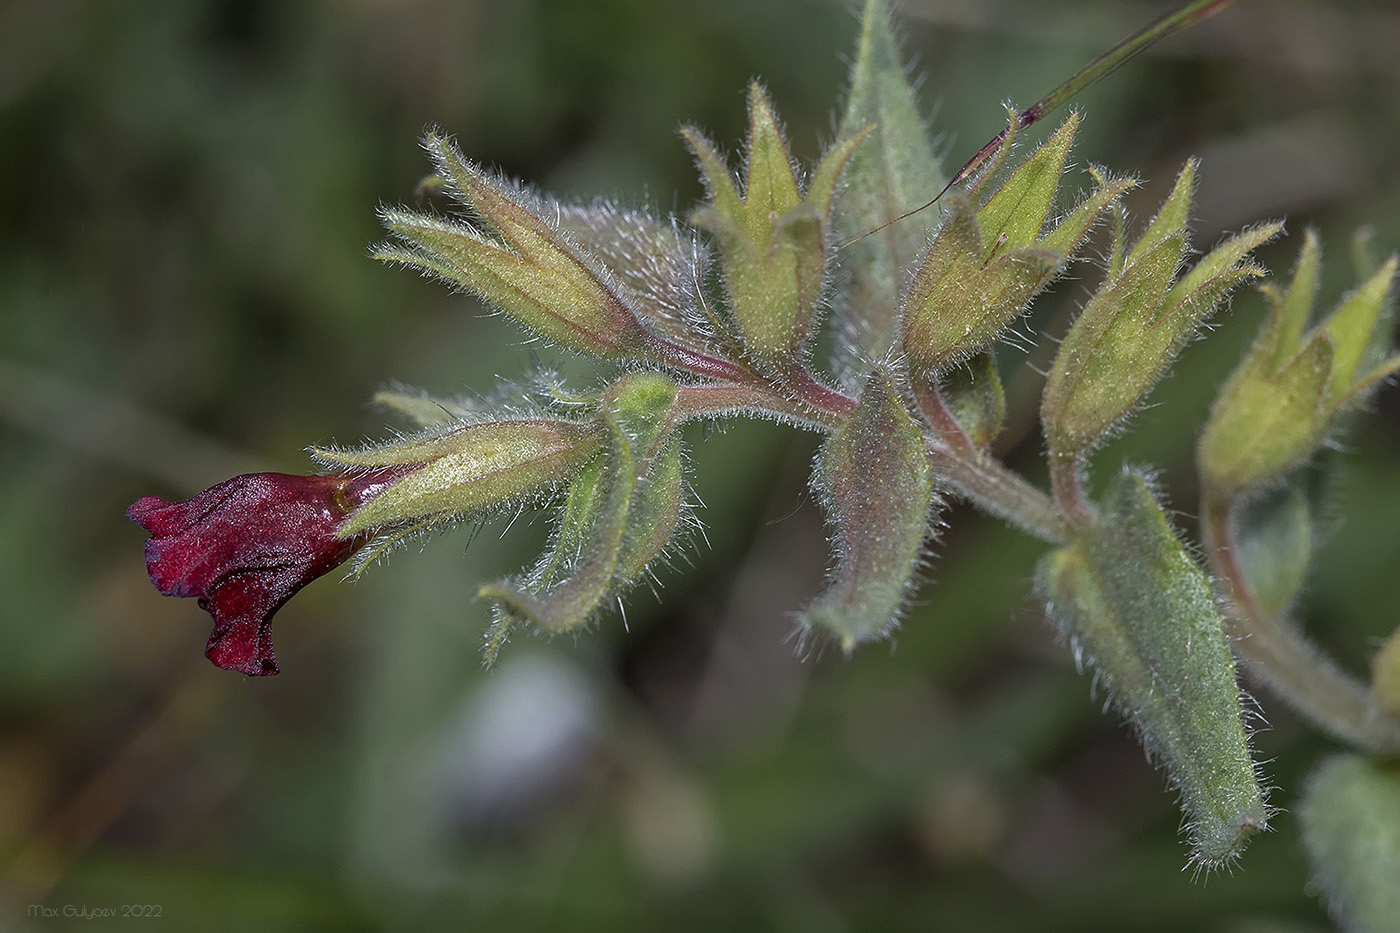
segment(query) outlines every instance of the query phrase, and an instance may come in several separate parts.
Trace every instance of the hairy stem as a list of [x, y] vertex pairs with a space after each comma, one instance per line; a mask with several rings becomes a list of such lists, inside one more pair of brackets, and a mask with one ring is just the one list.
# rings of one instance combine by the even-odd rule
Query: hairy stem
[[1368, 686], [1347, 672], [1278, 615], [1263, 611], [1255, 598], [1236, 549], [1229, 501], [1206, 493], [1202, 503], [1202, 533], [1226, 603], [1226, 615], [1235, 649], [1254, 678], [1264, 683], [1307, 720], [1330, 736], [1378, 755], [1400, 756], [1400, 721], [1379, 708]]
[[747, 368], [726, 359], [710, 356], [647, 332], [644, 337], [646, 349], [660, 362], [706, 378], [730, 380], [740, 382], [753, 378], [755, 374]]
[[1088, 525], [1094, 520], [1095, 510], [1084, 489], [1083, 482], [1083, 455], [1077, 452], [1066, 454], [1051, 451], [1049, 462], [1052, 493], [1056, 503], [1064, 515], [1076, 525]]
[[980, 508], [1006, 520], [1023, 531], [1050, 544], [1063, 545], [1070, 539], [1070, 529], [1063, 516], [1049, 496], [985, 452], [977, 451], [968, 456], [960, 455], [936, 440], [928, 439], [927, 446], [939, 477]]
[[[1069, 526], [1051, 498], [987, 453], [973, 448], [963, 451], [953, 450], [940, 436], [926, 437], [926, 445], [939, 478], [976, 506], [1007, 521], [1031, 535], [1054, 545], [1064, 544], [1070, 536]], [[745, 382], [681, 386], [677, 397], [676, 416], [678, 421], [735, 414], [768, 415], [802, 423], [821, 431], [834, 431], [856, 406], [854, 400], [824, 386], [800, 400], [787, 397], [770, 386]]]

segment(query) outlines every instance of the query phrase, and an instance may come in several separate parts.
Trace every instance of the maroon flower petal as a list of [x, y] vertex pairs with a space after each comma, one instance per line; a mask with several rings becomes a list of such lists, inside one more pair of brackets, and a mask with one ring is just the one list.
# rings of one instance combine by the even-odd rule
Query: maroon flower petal
[[141, 498], [126, 514], [151, 534], [144, 551], [151, 582], [165, 595], [196, 598], [215, 623], [205, 654], [216, 665], [257, 677], [278, 673], [270, 632], [271, 616], [308, 582], [345, 562], [364, 542], [364, 538], [337, 539], [334, 532], [344, 519], [402, 471], [382, 470], [353, 475], [303, 476], [269, 473], [242, 475], [213, 486], [188, 501], [172, 503], [156, 497]]

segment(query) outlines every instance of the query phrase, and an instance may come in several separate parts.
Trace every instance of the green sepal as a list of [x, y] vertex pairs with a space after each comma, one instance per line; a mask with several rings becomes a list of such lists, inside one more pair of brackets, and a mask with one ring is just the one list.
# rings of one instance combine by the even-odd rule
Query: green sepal
[[1269, 359], [1271, 372], [1280, 370], [1299, 354], [1303, 347], [1303, 337], [1315, 305], [1321, 274], [1321, 246], [1315, 229], [1307, 228], [1290, 283], [1282, 294], [1267, 283], [1261, 289], [1271, 305], [1271, 320], [1276, 322], [1277, 331], [1272, 340], [1272, 355]]
[[1106, 212], [1118, 204], [1123, 195], [1138, 185], [1138, 180], [1131, 178], [1114, 178], [1091, 166], [1089, 171], [1096, 184], [1093, 192], [1078, 205], [1059, 220], [1052, 229], [1039, 239], [1038, 247], [1068, 257], [1074, 253]]
[[1324, 439], [1328, 421], [1325, 398], [1332, 360], [1332, 348], [1327, 340], [1315, 340], [1279, 369], [1271, 371], [1268, 361], [1274, 354], [1270, 343], [1281, 322], [1266, 321], [1259, 340], [1220, 392], [1198, 443], [1198, 468], [1208, 488], [1227, 496], [1287, 473], [1308, 457]]
[[1078, 113], [1072, 113], [1050, 137], [1012, 173], [996, 192], [976, 213], [982, 240], [982, 259], [985, 264], [995, 253], [1022, 249], [1036, 243], [1051, 209], [1079, 123]]
[[[1158, 378], [1155, 365], [1148, 373], [1137, 372], [1140, 351], [1157, 351], [1160, 363], [1177, 335], [1153, 329], [1164, 295], [1181, 262], [1186, 245], [1180, 235], [1165, 239], [1127, 265], [1121, 275], [1099, 289], [1087, 303], [1061, 343], [1042, 395], [1042, 417], [1052, 452], [1075, 451], [1090, 447], [1119, 419], [1136, 406], [1146, 388], [1143, 383]], [[1134, 346], [1139, 341], [1150, 342], [1145, 347]]]
[[674, 217], [662, 218], [641, 211], [627, 210], [612, 202], [600, 201], [588, 205], [556, 204], [553, 216], [559, 229], [608, 272], [648, 330], [675, 343], [698, 349], [704, 348], [713, 326], [696, 299], [708, 260], [707, 251], [694, 231], [681, 225]]
[[1389, 330], [1377, 332], [1388, 302], [1392, 282], [1397, 270], [1397, 257], [1391, 257], [1365, 281], [1346, 297], [1319, 328], [1320, 334], [1325, 334], [1333, 348], [1333, 358], [1327, 396], [1332, 407], [1337, 407], [1341, 401], [1355, 395], [1357, 388], [1362, 385], [1369, 387], [1375, 380], [1366, 370], [1367, 357], [1376, 357], [1375, 346], [1379, 341], [1384, 348], [1389, 342]]
[[722, 157], [695, 129], [681, 131], [694, 153], [710, 194], [709, 202], [692, 213], [692, 222], [712, 233], [719, 242], [724, 281], [732, 316], [745, 350], [759, 367], [772, 374], [784, 373], [804, 360], [825, 288], [829, 218], [837, 183], [848, 160], [871, 130], [865, 126], [837, 140], [816, 168], [805, 192], [801, 189], [774, 111], [763, 90], [755, 83], [749, 93], [749, 130], [746, 149], [747, 172], [742, 196]]
[[1011, 175], [979, 210], [968, 193], [948, 197], [945, 220], [915, 275], [903, 307], [903, 349], [915, 376], [940, 373], [987, 346], [1026, 309], [1032, 299], [1054, 279], [1087, 236], [1094, 223], [1135, 183], [1130, 180], [1111, 180], [1097, 173], [1098, 189], [1048, 230], [1044, 229], [1078, 121], [1073, 117]]
[[1311, 502], [1297, 480], [1270, 490], [1258, 498], [1241, 504], [1237, 513], [1234, 537], [1236, 552], [1254, 601], [1266, 616], [1275, 617], [1287, 609], [1302, 590], [1313, 552], [1314, 538]]
[[1180, 237], [1185, 241], [1194, 188], [1195, 175], [1198, 159], [1189, 158], [1176, 178], [1173, 188], [1143, 234], [1130, 251], [1118, 250], [1120, 257], [1119, 264], [1110, 270], [1110, 277], [1117, 277], [1125, 267], [1161, 245], [1167, 238]]
[[845, 138], [865, 126], [873, 127], [869, 138], [851, 158], [833, 208], [832, 226], [842, 240], [851, 241], [843, 250], [843, 265], [850, 271], [846, 300], [837, 305], [837, 330], [844, 335], [841, 349], [850, 356], [841, 363], [849, 368], [886, 357], [897, 336], [904, 270], [910, 267], [938, 228], [943, 209], [938, 204], [897, 222], [893, 221], [927, 201], [946, 181], [896, 42], [884, 0], [866, 0], [856, 55], [849, 75], [850, 88], [838, 135]]
[[1400, 764], [1380, 762], [1349, 753], [1327, 759], [1310, 778], [1303, 796], [1300, 820], [1303, 840], [1315, 880], [1329, 911], [1344, 929], [1358, 933], [1383, 933], [1394, 930], [1400, 914], [1400, 795]]
[[978, 447], [986, 447], [996, 438], [1004, 424], [1006, 412], [1005, 396], [993, 349], [989, 347], [966, 360], [964, 364], [945, 372], [939, 388], [946, 405], [973, 444]]
[[933, 472], [922, 434], [887, 373], [878, 369], [869, 376], [855, 412], [823, 445], [813, 480], [831, 522], [836, 561], [825, 592], [799, 616], [808, 630], [834, 638], [848, 655], [858, 644], [887, 636], [895, 627], [902, 607], [914, 584], [931, 511], [942, 503], [933, 494]]
[[1220, 244], [1175, 282], [1178, 270], [1189, 246], [1185, 225], [1195, 163], [1188, 162], [1156, 218], [1130, 251], [1115, 241], [1111, 273], [1085, 306], [1061, 344], [1042, 395], [1042, 424], [1053, 456], [1073, 456], [1094, 446], [1139, 405], [1180, 351], [1233, 288], [1245, 280], [1263, 274], [1263, 269], [1247, 261], [1248, 254], [1280, 232], [1281, 225], [1269, 224], [1250, 229]]
[[411, 211], [386, 208], [382, 220], [404, 245], [385, 245], [374, 252], [377, 259], [405, 264], [477, 294], [528, 329], [558, 345], [600, 358], [615, 359], [642, 356], [644, 331], [630, 305], [594, 262], [568, 241], [524, 193], [467, 161], [448, 140], [429, 134], [424, 143], [450, 185], [454, 196], [473, 213], [484, 229]]
[[1326, 319], [1305, 331], [1313, 309], [1320, 266], [1320, 251], [1315, 233], [1308, 232], [1288, 288], [1282, 291], [1268, 286], [1262, 289], [1271, 310], [1250, 349], [1219, 392], [1197, 447], [1198, 468], [1207, 486], [1218, 495], [1231, 496], [1281, 477], [1309, 459], [1336, 426], [1340, 415], [1366, 396], [1377, 384], [1400, 368], [1400, 357], [1383, 358], [1387, 351], [1390, 287], [1398, 264], [1394, 257], [1373, 271]]
[[1110, 483], [1098, 521], [1084, 528], [1075, 543], [1048, 554], [1038, 565], [1037, 585], [1051, 615], [1081, 660], [1091, 663], [1111, 699], [1134, 726], [1151, 756], [1163, 765], [1180, 793], [1195, 862], [1212, 869], [1235, 859], [1249, 837], [1265, 827], [1269, 813], [1250, 753], [1233, 659], [1210, 584], [1176, 536], [1143, 475], [1126, 469]]
[[459, 400], [434, 396], [424, 392], [402, 389], [385, 389], [376, 392], [372, 398], [374, 404], [403, 416], [422, 428], [432, 428], [463, 420], [479, 420], [483, 414], [482, 407]]
[[342, 537], [432, 517], [450, 518], [481, 517], [510, 504], [526, 502], [560, 486], [598, 452], [604, 437], [596, 425], [540, 419], [492, 421], [461, 425], [413, 437], [397, 443], [361, 449], [312, 448], [311, 453], [322, 463], [341, 469], [401, 466], [412, 467], [339, 525], [337, 536]]
[[623, 378], [605, 394], [601, 415], [609, 437], [601, 456], [574, 481], [550, 549], [532, 572], [517, 580], [500, 581], [481, 587], [480, 595], [497, 601], [497, 617], [487, 639], [486, 658], [490, 664], [516, 622], [527, 621], [549, 633], [566, 632], [589, 622], [603, 605], [640, 577], [671, 541], [684, 507], [683, 449], [674, 431], [675, 382], [656, 373], [637, 373]]

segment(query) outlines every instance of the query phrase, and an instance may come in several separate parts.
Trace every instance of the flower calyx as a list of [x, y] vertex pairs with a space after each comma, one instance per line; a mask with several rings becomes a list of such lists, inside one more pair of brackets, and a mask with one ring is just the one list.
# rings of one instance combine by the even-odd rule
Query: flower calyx
[[1304, 463], [1321, 445], [1342, 414], [1364, 400], [1379, 383], [1400, 370], [1400, 357], [1388, 346], [1392, 310], [1391, 290], [1398, 262], [1394, 256], [1371, 273], [1322, 320], [1308, 330], [1320, 271], [1320, 247], [1315, 232], [1308, 230], [1292, 279], [1286, 289], [1263, 288], [1270, 312], [1253, 345], [1220, 392], [1198, 446], [1198, 464], [1203, 479], [1215, 493], [1228, 496], [1262, 485]]
[[746, 172], [742, 195], [721, 154], [699, 131], [687, 127], [681, 132], [694, 154], [709, 191], [709, 201], [693, 213], [692, 222], [714, 234], [720, 246], [723, 278], [734, 325], [750, 360], [768, 375], [783, 376], [804, 363], [826, 286], [831, 206], [843, 167], [871, 130], [867, 125], [848, 134], [829, 149], [803, 190], [772, 105], [763, 89], [755, 83], [749, 89], [749, 128], [745, 152]]

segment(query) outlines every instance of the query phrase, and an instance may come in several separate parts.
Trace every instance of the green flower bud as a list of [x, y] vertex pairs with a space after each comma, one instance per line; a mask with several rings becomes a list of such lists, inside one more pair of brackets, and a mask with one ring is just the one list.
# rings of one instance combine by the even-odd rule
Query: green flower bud
[[693, 222], [715, 234], [721, 248], [725, 286], [734, 320], [745, 347], [755, 362], [770, 373], [784, 373], [801, 362], [807, 351], [816, 313], [825, 288], [829, 215], [840, 172], [870, 130], [864, 127], [837, 142], [818, 165], [804, 194], [801, 190], [783, 135], [765, 92], [755, 83], [749, 93], [750, 120], [746, 152], [747, 172], [742, 196], [720, 154], [698, 131], [687, 127], [682, 133], [695, 154], [710, 193], [709, 203], [694, 211]]
[[1085, 528], [1076, 542], [1043, 558], [1036, 580], [1049, 612], [1081, 657], [1092, 664], [1113, 702], [1133, 724], [1153, 758], [1161, 762], [1180, 791], [1196, 861], [1213, 868], [1235, 857], [1249, 837], [1264, 827], [1269, 813], [1251, 758], [1231, 652], [1209, 582], [1176, 537], [1142, 474], [1125, 471], [1110, 485], [1099, 521]]
[[929, 523], [930, 508], [942, 505], [933, 493], [933, 472], [921, 431], [885, 372], [876, 369], [868, 379], [856, 410], [848, 421], [828, 439], [821, 452], [814, 485], [824, 501], [833, 532], [836, 560], [826, 592], [801, 615], [806, 628], [834, 636], [847, 654], [860, 643], [887, 636], [895, 625], [904, 602], [912, 589]]
[[[1095, 221], [1134, 183], [1127, 180], [1112, 181], [1099, 177], [1099, 189], [1051, 229], [1043, 233], [1078, 124], [1078, 116], [1071, 116], [1037, 151], [1027, 158], [979, 210], [966, 195], [949, 198], [949, 213], [916, 274], [904, 306], [903, 347], [914, 373], [934, 373], [950, 367], [986, 346], [1027, 309], [1031, 300], [1051, 282], [1087, 235]], [[1010, 131], [997, 158], [1004, 159], [1015, 137]]]
[[1260, 485], [1286, 473], [1308, 460], [1337, 422], [1339, 415], [1362, 399], [1385, 378], [1400, 369], [1400, 355], [1383, 359], [1388, 340], [1387, 311], [1397, 261], [1393, 257], [1343, 300], [1327, 318], [1305, 333], [1307, 322], [1312, 313], [1320, 267], [1320, 251], [1315, 233], [1308, 231], [1291, 283], [1285, 292], [1263, 289], [1271, 311], [1251, 348], [1219, 394], [1198, 445], [1198, 470], [1211, 489], [1226, 496]]
[[599, 452], [604, 435], [597, 425], [539, 419], [489, 421], [430, 432], [398, 443], [358, 450], [313, 447], [312, 452], [319, 461], [340, 469], [373, 468], [401, 465], [416, 466], [352, 514], [338, 529], [338, 536], [347, 537], [374, 528], [488, 514], [502, 507], [529, 500], [563, 484]]
[[1267, 224], [1225, 241], [1178, 280], [1177, 274], [1190, 243], [1185, 229], [1196, 163], [1189, 161], [1179, 175], [1175, 188], [1146, 232], [1130, 251], [1125, 251], [1120, 236], [1114, 238], [1113, 258], [1104, 283], [1090, 299], [1064, 339], [1051, 370], [1042, 399], [1042, 420], [1052, 456], [1074, 456], [1092, 447], [1130, 414], [1161, 378], [1179, 351], [1235, 286], [1246, 279], [1264, 274], [1261, 268], [1245, 260], [1249, 253], [1282, 230], [1279, 224]]
[[548, 341], [592, 356], [611, 359], [641, 356], [645, 332], [631, 306], [600, 265], [571, 244], [544, 212], [535, 208], [531, 196], [465, 160], [450, 142], [432, 134], [424, 142], [456, 198], [473, 212], [483, 228], [398, 209], [383, 210], [384, 223], [405, 245], [384, 245], [375, 252], [376, 258], [408, 265], [473, 292]]

